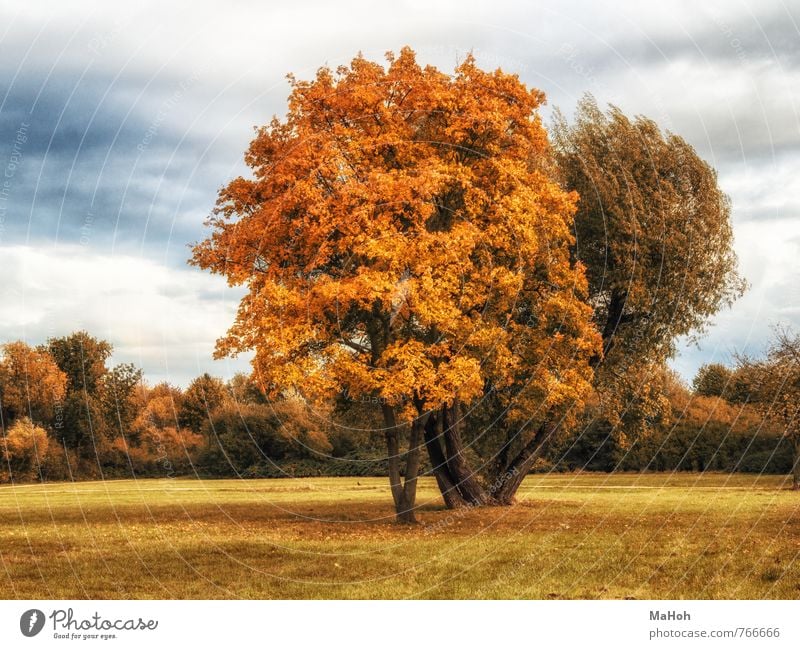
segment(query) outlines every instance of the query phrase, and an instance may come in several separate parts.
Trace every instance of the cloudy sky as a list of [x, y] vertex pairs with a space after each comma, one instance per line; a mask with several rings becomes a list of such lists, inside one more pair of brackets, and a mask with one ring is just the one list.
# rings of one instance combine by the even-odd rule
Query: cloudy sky
[[220, 279], [186, 266], [189, 244], [204, 237], [203, 223], [222, 184], [245, 171], [241, 157], [256, 126], [285, 113], [288, 71], [308, 79], [320, 65], [346, 64], [358, 50], [373, 60], [408, 43], [423, 61], [449, 70], [470, 50], [483, 68], [501, 67], [546, 92], [549, 104], [569, 113], [582, 93], [591, 91], [601, 103], [612, 102], [629, 114], [644, 114], [688, 140], [719, 172], [720, 185], [732, 198], [736, 247], [751, 290], [730, 310], [720, 313], [699, 346], [684, 346], [674, 365], [688, 379], [702, 362], [729, 361], [735, 349], [759, 353], [774, 323], [800, 324], [800, 103], [800, 7], [781, 2], [515, 2], [334, 2], [131, 3], [33, 2], [4, 3], [0, 15], [0, 272], [0, 341], [22, 339], [34, 344], [82, 328], [114, 343], [114, 360], [139, 363], [150, 380], [184, 384], [202, 370], [225, 376], [247, 367], [247, 359], [211, 361], [212, 344], [230, 325], [240, 293]]

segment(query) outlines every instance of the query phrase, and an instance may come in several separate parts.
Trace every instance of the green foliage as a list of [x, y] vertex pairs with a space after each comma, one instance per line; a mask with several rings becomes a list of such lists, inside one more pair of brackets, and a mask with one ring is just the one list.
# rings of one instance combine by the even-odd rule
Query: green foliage
[[186, 427], [196, 433], [200, 433], [207, 422], [211, 420], [214, 414], [226, 401], [228, 394], [224, 383], [219, 379], [205, 373], [199, 377], [193, 380], [184, 394], [179, 414], [179, 422], [181, 427]]
[[252, 475], [272, 475], [273, 470], [281, 472], [276, 464], [284, 460], [313, 458], [318, 461], [324, 461], [329, 457], [333, 448], [321, 426], [302, 404], [290, 399], [262, 405], [228, 406], [217, 411], [203, 429], [208, 443], [201, 456], [200, 464], [208, 473], [222, 475], [242, 475], [245, 471]]
[[40, 349], [49, 353], [67, 378], [66, 393], [56, 437], [59, 443], [74, 451], [78, 458], [99, 461], [113, 430], [109, 424], [114, 421], [109, 404], [104, 393], [105, 382], [108, 374], [106, 363], [113, 349], [110, 343], [94, 337], [84, 331], [79, 331], [63, 337], [52, 338]]
[[734, 373], [732, 370], [721, 364], [707, 364], [700, 367], [693, 381], [692, 387], [697, 395], [724, 397], [731, 391]]
[[79, 458], [98, 459], [107, 446], [111, 434], [105, 416], [105, 411], [101, 400], [98, 396], [90, 394], [83, 394], [79, 391], [69, 391], [64, 401], [63, 410], [64, 425], [56, 431], [56, 438], [59, 443], [74, 451]]
[[113, 437], [130, 431], [141, 407], [137, 389], [143, 378], [142, 370], [129, 363], [116, 365], [102, 377], [101, 390], [100, 392], [104, 410], [104, 414], [109, 427], [109, 432]]
[[110, 343], [96, 338], [83, 331], [79, 331], [64, 337], [49, 339], [45, 348], [50, 353], [60, 368], [67, 376], [67, 391], [72, 392], [83, 391], [91, 395], [98, 394], [101, 382], [107, 371], [105, 363], [111, 355], [113, 349]]
[[246, 470], [284, 459], [290, 452], [291, 440], [282, 428], [282, 422], [270, 406], [247, 405], [240, 408], [227, 408], [220, 411], [208, 421], [204, 429], [204, 434], [207, 439], [207, 446], [201, 455], [200, 463], [203, 468], [211, 474], [221, 475], [240, 474]]
[[596, 322], [604, 337], [604, 368], [625, 368], [665, 360], [673, 353], [676, 337], [703, 331], [713, 314], [739, 297], [746, 285], [737, 274], [730, 215], [730, 201], [718, 186], [716, 173], [685, 140], [674, 134], [663, 133], [655, 122], [642, 116], [629, 118], [613, 105], [603, 112], [590, 94], [578, 103], [574, 123], [569, 125], [558, 111], [551, 130], [558, 170], [565, 186], [581, 195], [575, 220], [576, 240], [574, 256], [585, 264]]

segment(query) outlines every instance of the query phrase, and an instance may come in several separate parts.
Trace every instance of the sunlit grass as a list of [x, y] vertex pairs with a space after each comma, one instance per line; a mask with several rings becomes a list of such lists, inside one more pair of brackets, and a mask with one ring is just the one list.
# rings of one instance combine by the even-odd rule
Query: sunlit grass
[[11, 598], [748, 598], [800, 598], [800, 493], [789, 491], [788, 482], [779, 476], [671, 474], [566, 474], [528, 477], [516, 506], [457, 512], [443, 510], [433, 481], [421, 481], [419, 526], [395, 525], [385, 478], [330, 478], [291, 480], [140, 480], [0, 487], [0, 596]]

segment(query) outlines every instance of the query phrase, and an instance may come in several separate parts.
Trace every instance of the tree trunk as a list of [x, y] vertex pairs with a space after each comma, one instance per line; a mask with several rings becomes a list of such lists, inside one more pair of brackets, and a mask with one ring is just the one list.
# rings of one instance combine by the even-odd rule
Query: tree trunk
[[482, 505], [495, 504], [493, 496], [481, 485], [476, 476], [476, 472], [470, 467], [465, 455], [463, 441], [461, 433], [462, 422], [459, 403], [456, 399], [452, 406], [442, 408], [443, 422], [443, 432], [448, 469], [455, 480], [457, 488], [464, 499], [472, 505]]
[[800, 490], [800, 437], [793, 439], [793, 490]]
[[[540, 457], [548, 440], [558, 427], [546, 422], [540, 425], [533, 437], [510, 462], [496, 465], [489, 477], [490, 486], [486, 488], [479, 483], [464, 454], [463, 443], [458, 426], [443, 427], [437, 423], [443, 419], [438, 412], [436, 417], [432, 416], [425, 430], [426, 445], [440, 491], [448, 508], [495, 505], [510, 505], [514, 503], [516, 493], [538, 457]], [[447, 455], [443, 453], [439, 438], [444, 436]], [[466, 475], [466, 480], [459, 480], [454, 473], [454, 467], [463, 479]], [[450, 436], [448, 445], [446, 434]]]
[[615, 338], [618, 329], [626, 320], [624, 314], [624, 310], [627, 299], [627, 291], [619, 291], [615, 289], [610, 298], [607, 310], [606, 317], [601, 334], [602, 338], [602, 352], [592, 356], [589, 362], [591, 367], [595, 369], [601, 364], [611, 351], [615, 344]]
[[542, 453], [546, 441], [555, 429], [551, 429], [546, 420], [539, 427], [533, 437], [520, 452], [505, 468], [500, 475], [496, 476], [496, 480], [494, 484], [498, 485], [496, 490], [495, 496], [500, 504], [509, 505], [515, 503], [515, 495], [536, 460]]
[[404, 492], [405, 503], [407, 511], [411, 514], [411, 520], [407, 522], [416, 522], [413, 517], [416, 498], [417, 484], [420, 462], [421, 445], [423, 442], [423, 430], [428, 416], [417, 417], [412, 423], [407, 456], [405, 475]]
[[416, 489], [419, 469], [422, 432], [425, 422], [425, 418], [417, 418], [412, 424], [408, 450], [406, 457], [405, 481], [401, 475], [400, 462], [399, 427], [397, 423], [394, 408], [386, 404], [382, 404], [382, 410], [386, 427], [385, 435], [387, 444], [387, 448], [390, 486], [395, 506], [397, 522], [412, 524], [417, 523], [415, 512]]
[[458, 402], [450, 406], [444, 406], [431, 415], [425, 428], [425, 442], [434, 475], [447, 508], [453, 509], [471, 506], [496, 504], [493, 497], [480, 483], [475, 472], [470, 466], [465, 455]]
[[442, 434], [442, 417], [430, 416], [424, 430], [425, 444], [437, 484], [448, 509], [454, 509], [466, 507], [468, 503], [461, 495], [447, 465], [447, 461], [443, 451], [440, 439]]

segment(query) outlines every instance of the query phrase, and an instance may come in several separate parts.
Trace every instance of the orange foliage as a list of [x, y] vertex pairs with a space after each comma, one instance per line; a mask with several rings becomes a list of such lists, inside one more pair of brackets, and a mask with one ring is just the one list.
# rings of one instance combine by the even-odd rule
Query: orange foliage
[[3, 355], [0, 361], [0, 402], [7, 413], [12, 418], [30, 414], [36, 423], [49, 423], [49, 419], [53, 416], [55, 407], [64, 400], [66, 385], [66, 376], [47, 352], [35, 349], [19, 341], [5, 344], [2, 348]]
[[592, 375], [587, 360], [598, 351], [598, 336], [592, 324], [584, 269], [569, 260], [576, 195], [564, 191], [551, 179], [551, 152], [537, 110], [545, 99], [540, 91], [526, 88], [515, 75], [480, 70], [470, 55], [451, 76], [417, 63], [414, 52], [407, 47], [397, 56], [388, 53], [386, 67], [359, 57], [335, 71], [323, 67], [312, 81], [291, 80], [288, 116], [259, 129], [245, 157], [254, 177], [236, 179], [221, 191], [217, 209], [209, 222], [212, 234], [194, 248], [193, 263], [227, 277], [230, 284], [248, 286], [235, 322], [216, 349], [219, 356], [255, 349], [254, 374], [274, 393], [294, 390], [306, 396], [331, 395], [345, 390], [354, 398], [367, 395], [396, 410], [406, 421], [427, 410], [457, 401], [471, 402], [492, 386], [507, 386], [525, 376], [524, 385], [543, 387], [546, 408], [580, 400], [588, 391]]
[[15, 422], [0, 440], [0, 457], [4, 461], [0, 469], [0, 477], [3, 481], [11, 479], [16, 481], [35, 478], [45, 461], [50, 443], [47, 431], [36, 425], [28, 417], [22, 417]]

